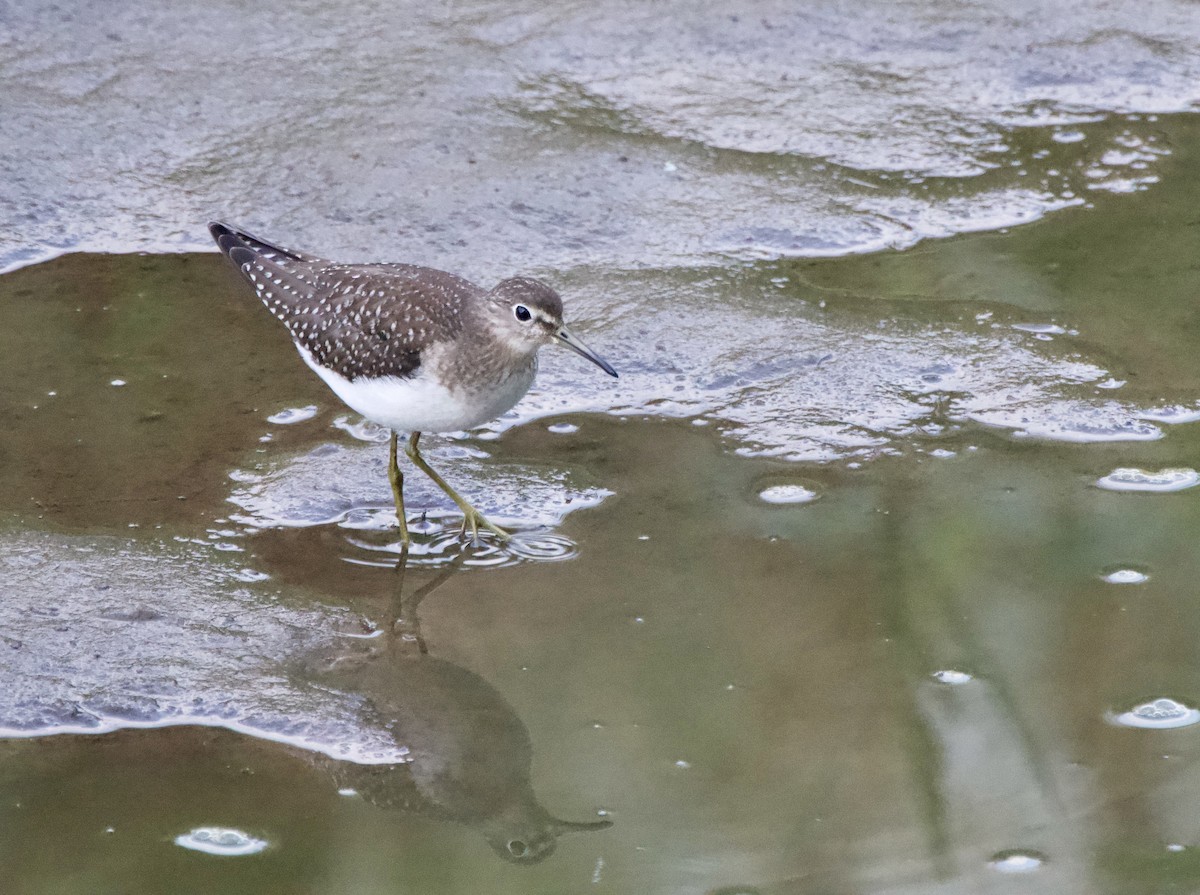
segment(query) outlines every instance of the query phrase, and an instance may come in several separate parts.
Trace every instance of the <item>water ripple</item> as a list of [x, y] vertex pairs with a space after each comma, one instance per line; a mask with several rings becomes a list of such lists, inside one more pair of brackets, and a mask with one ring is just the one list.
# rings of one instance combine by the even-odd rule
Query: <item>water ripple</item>
[[[553, 562], [571, 559], [578, 555], [578, 545], [567, 537], [542, 530], [513, 531], [511, 540], [503, 542], [488, 533], [482, 533], [476, 544], [462, 534], [458, 524], [435, 526], [418, 531], [410, 525], [411, 541], [406, 555], [409, 566], [435, 566], [451, 564], [464, 555], [463, 566], [496, 568], [512, 566], [527, 562]], [[402, 552], [398, 538], [382, 542], [349, 536], [345, 542], [359, 552], [343, 557], [348, 563], [393, 569]]]
[[[492, 521], [515, 534], [510, 542], [501, 545], [489, 534], [481, 532], [479, 545], [473, 546], [461, 535], [462, 515], [446, 496], [422, 475], [406, 476], [405, 497], [412, 540], [408, 556], [411, 563], [430, 565], [447, 563], [467, 552], [467, 566], [492, 566], [568, 559], [576, 555], [576, 545], [568, 538], [550, 532], [571, 512], [597, 506], [612, 492], [597, 486], [578, 483], [579, 474], [492, 462], [484, 452], [463, 441], [437, 444], [430, 453], [431, 464], [444, 468], [446, 460], [458, 460], [454, 481], [462, 494]], [[268, 459], [259, 470], [235, 472], [231, 477], [235, 485], [229, 499], [241, 510], [230, 518], [250, 531], [331, 526], [342, 530], [348, 550], [344, 560], [363, 565], [393, 565], [399, 554], [398, 528], [385, 472], [386, 453], [373, 446], [324, 444], [304, 454]]]

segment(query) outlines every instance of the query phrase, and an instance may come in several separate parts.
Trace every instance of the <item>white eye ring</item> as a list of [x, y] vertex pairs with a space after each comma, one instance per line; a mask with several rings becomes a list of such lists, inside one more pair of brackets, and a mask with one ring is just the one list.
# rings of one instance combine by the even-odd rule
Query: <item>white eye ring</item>
[[516, 304], [513, 309], [514, 315], [520, 322], [527, 322], [532, 318], [532, 314], [526, 306], [522, 304]]

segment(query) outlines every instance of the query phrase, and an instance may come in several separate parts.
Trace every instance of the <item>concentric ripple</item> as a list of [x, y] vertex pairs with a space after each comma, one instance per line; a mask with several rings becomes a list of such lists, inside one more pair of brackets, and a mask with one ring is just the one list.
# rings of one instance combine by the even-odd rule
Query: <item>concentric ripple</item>
[[[418, 566], [437, 566], [450, 564], [465, 556], [461, 564], [470, 567], [508, 567], [527, 562], [553, 562], [571, 559], [578, 555], [577, 544], [567, 537], [540, 529], [513, 532], [510, 540], [504, 543], [490, 533], [482, 532], [476, 542], [461, 533], [460, 525], [438, 526], [436, 531], [429, 532], [430, 524], [422, 531], [416, 526], [410, 526], [411, 541], [407, 552], [407, 564]], [[357, 550], [358, 554], [343, 557], [347, 562], [384, 568], [393, 568], [402, 553], [398, 536], [381, 543], [365, 537], [354, 536], [346, 539], [347, 544]]]

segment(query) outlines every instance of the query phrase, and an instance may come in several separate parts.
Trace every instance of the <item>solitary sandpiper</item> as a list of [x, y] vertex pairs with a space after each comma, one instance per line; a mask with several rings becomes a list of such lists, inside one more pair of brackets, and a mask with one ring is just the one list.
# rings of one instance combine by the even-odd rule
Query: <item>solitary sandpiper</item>
[[398, 432], [411, 433], [405, 450], [410, 459], [451, 498], [464, 514], [463, 528], [477, 537], [480, 525], [505, 540], [510, 536], [462, 498], [429, 466], [417, 447], [422, 432], [450, 432], [470, 429], [509, 411], [529, 389], [537, 369], [537, 351], [545, 344], [559, 341], [616, 378], [615, 369], [580, 341], [563, 325], [561, 297], [545, 283], [528, 277], [509, 277], [488, 291], [454, 274], [421, 266], [394, 263], [340, 264], [277, 246], [230, 225], [213, 221], [208, 227], [217, 244], [250, 283], [268, 310], [286, 325], [302, 358], [347, 405], [368, 419], [391, 430], [388, 471], [404, 546], [410, 541], [403, 499], [403, 478], [397, 459]]

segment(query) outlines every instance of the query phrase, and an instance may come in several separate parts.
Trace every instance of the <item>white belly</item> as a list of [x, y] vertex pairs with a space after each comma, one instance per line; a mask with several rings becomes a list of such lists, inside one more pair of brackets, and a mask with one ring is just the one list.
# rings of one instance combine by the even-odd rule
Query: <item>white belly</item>
[[411, 378], [387, 377], [350, 380], [333, 371], [319, 365], [305, 348], [297, 344], [300, 355], [344, 403], [371, 421], [399, 432], [451, 432], [469, 429], [495, 418], [511, 409], [525, 394], [533, 380], [535, 368], [531, 368], [528, 373], [511, 376], [493, 388], [474, 393], [448, 389], [421, 370]]

